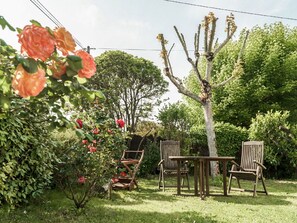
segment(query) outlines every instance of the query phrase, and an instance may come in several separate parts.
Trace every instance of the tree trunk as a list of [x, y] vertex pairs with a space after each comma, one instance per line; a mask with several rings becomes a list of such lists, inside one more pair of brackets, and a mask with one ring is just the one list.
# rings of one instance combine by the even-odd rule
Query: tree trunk
[[[213, 156], [216, 157], [218, 156], [217, 152], [216, 143], [216, 138], [214, 128], [213, 116], [212, 111], [212, 105], [210, 100], [207, 100], [203, 105], [203, 107], [205, 122], [207, 137], [209, 153], [209, 156]], [[212, 161], [211, 164], [211, 176], [213, 177], [217, 175], [218, 174], [217, 163]]]

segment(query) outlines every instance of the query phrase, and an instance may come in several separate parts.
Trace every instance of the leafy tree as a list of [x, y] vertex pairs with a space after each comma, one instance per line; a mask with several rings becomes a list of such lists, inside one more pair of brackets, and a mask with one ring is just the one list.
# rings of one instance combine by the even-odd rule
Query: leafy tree
[[[201, 25], [198, 26], [198, 30], [194, 38], [194, 51], [195, 61], [190, 57], [186, 42], [182, 32], [181, 34], [175, 26], [174, 28], [182, 45], [186, 55], [187, 59], [191, 65], [194, 73], [199, 84], [199, 93], [192, 91], [185, 86], [185, 83], [178, 78], [174, 76], [170, 60], [169, 59], [169, 54], [165, 46], [167, 42], [164, 38], [163, 34], [159, 34], [157, 38], [161, 43], [162, 49], [162, 53], [161, 55], [164, 61], [165, 68], [164, 70], [165, 74], [176, 87], [178, 88], [179, 92], [189, 97], [199, 103], [203, 107], [208, 143], [210, 154], [210, 156], [217, 156], [216, 140], [214, 126], [211, 97], [213, 89], [221, 87], [225, 85], [232, 80], [241, 75], [242, 71], [241, 58], [242, 52], [245, 46], [247, 36], [243, 39], [243, 43], [240, 51], [237, 60], [233, 61], [235, 64], [232, 70], [226, 78], [219, 81], [215, 81], [212, 79], [213, 61], [221, 50], [233, 36], [237, 28], [235, 24], [233, 15], [227, 16], [226, 21], [227, 26], [226, 29], [227, 35], [224, 41], [220, 44], [214, 41], [217, 19], [212, 12], [205, 16], [203, 23], [204, 33], [204, 51], [202, 55], [206, 60], [206, 64], [205, 75], [202, 75], [199, 68], [199, 62], [200, 56], [199, 48]], [[211, 162], [211, 172], [213, 176], [216, 175], [216, 168], [215, 163]]]
[[140, 118], [148, 117], [154, 106], [159, 105], [161, 102], [160, 98], [167, 90], [168, 83], [164, 79], [161, 74], [159, 69], [151, 62], [142, 58], [139, 58], [121, 51], [108, 51], [97, 57], [95, 59], [97, 66], [97, 71], [92, 81], [88, 83], [89, 88], [100, 89], [104, 94], [109, 96], [106, 99], [107, 106], [110, 110], [112, 116], [116, 118], [124, 118], [132, 133], [135, 131]]
[[162, 137], [163, 137], [167, 139], [177, 140], [181, 141], [181, 144], [182, 148], [188, 147], [187, 146], [186, 139], [188, 138], [190, 127], [192, 126], [192, 122], [190, 110], [187, 106], [186, 104], [179, 102], [178, 103], [165, 105], [159, 112], [158, 117], [159, 121], [160, 121], [163, 128], [162, 132], [161, 133]]
[[[257, 26], [251, 30], [243, 58], [244, 64], [244, 74], [234, 81], [229, 83], [225, 88], [216, 89], [213, 94], [215, 119], [220, 121], [229, 122], [235, 125], [248, 127], [251, 123], [251, 119], [255, 117], [258, 112], [266, 113], [272, 109], [282, 111], [290, 111], [289, 121], [297, 123], [297, 106], [296, 102], [297, 94], [296, 90], [297, 84], [297, 55], [296, 51], [297, 45], [297, 28], [290, 29], [281, 23], [275, 23], [270, 25], [266, 25], [262, 28]], [[218, 80], [222, 77], [219, 75], [223, 72], [226, 77], [232, 68], [234, 59], [239, 50], [239, 42], [231, 42], [218, 55], [218, 60], [215, 61], [213, 66], [214, 78]], [[245, 35], [242, 32], [241, 39]]]

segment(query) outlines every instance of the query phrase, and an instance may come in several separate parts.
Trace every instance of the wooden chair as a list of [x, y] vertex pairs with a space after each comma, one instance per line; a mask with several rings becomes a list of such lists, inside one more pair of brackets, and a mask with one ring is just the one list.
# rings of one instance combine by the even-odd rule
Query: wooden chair
[[120, 160], [120, 162], [126, 170], [125, 174], [121, 174], [118, 176], [114, 177], [112, 185], [112, 188], [117, 189], [119, 188], [131, 190], [135, 187], [134, 186], [138, 187], [138, 182], [137, 184], [136, 176], [144, 156], [144, 150], [135, 151], [131, 150], [124, 150], [122, 156]]
[[[169, 160], [169, 156], [180, 156], [180, 141], [167, 140], [165, 141], [160, 141], [160, 156], [161, 160], [158, 165], [160, 169], [159, 178], [159, 184], [158, 182], [159, 190], [162, 186], [164, 192], [165, 190], [165, 176], [168, 175], [176, 175], [177, 173], [177, 162], [170, 159]], [[184, 186], [184, 179], [188, 180], [187, 181], [187, 185], [188, 189], [190, 189], [189, 182], [188, 169], [186, 165], [186, 163], [181, 170], [182, 182], [182, 186]], [[166, 185], [166, 187], [176, 187], [176, 185]]]
[[[263, 176], [263, 169], [267, 168], [263, 165], [264, 145], [264, 141], [249, 141], [247, 142], [242, 142], [241, 163], [240, 165], [233, 161], [232, 162], [233, 164], [231, 170], [229, 171], [230, 175], [229, 180], [229, 185], [228, 192], [230, 193], [232, 181], [233, 177], [237, 179], [238, 186], [241, 191], [249, 191], [253, 192], [253, 196], [255, 197], [257, 192], [260, 192], [268, 194], [265, 184]], [[254, 186], [253, 190], [242, 189], [239, 181], [240, 179], [254, 181]], [[263, 185], [264, 191], [257, 191], [258, 180], [261, 180]]]

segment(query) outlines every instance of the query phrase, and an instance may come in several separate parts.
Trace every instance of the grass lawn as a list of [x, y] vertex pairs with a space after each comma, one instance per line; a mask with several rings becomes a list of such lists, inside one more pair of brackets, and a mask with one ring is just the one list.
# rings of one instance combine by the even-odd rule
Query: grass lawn
[[[212, 196], [208, 197], [204, 200], [200, 200], [198, 197], [190, 196], [187, 190], [182, 191], [184, 196], [175, 196], [176, 190], [172, 187], [163, 192], [158, 190], [156, 178], [139, 180], [140, 189], [136, 189], [132, 191], [114, 191], [111, 200], [97, 198], [93, 198], [88, 204], [84, 211], [77, 213], [74, 208], [73, 202], [65, 198], [62, 192], [55, 190], [47, 191], [42, 198], [33, 201], [28, 205], [9, 212], [5, 207], [0, 209], [0, 222], [4, 223], [9, 222], [17, 223], [30, 222], [30, 223], [49, 222], [57, 223], [62, 222], [90, 222], [107, 223], [111, 222], [132, 223], [137, 222], [146, 223], [165, 223], [174, 222], [178, 223], [223, 222], [270, 222], [268, 223], [277, 222], [293, 223], [297, 222], [297, 180], [291, 181], [265, 180], [269, 195], [260, 194], [254, 199], [251, 192], [246, 192], [232, 191], [229, 197], [220, 196]], [[222, 190], [220, 186], [221, 182], [218, 180], [211, 182], [211, 192], [218, 194]], [[252, 188], [251, 182], [245, 182], [241, 185]], [[175, 177], [171, 180], [175, 183]], [[261, 189], [261, 183], [258, 188]], [[189, 191], [193, 194], [193, 190]]]

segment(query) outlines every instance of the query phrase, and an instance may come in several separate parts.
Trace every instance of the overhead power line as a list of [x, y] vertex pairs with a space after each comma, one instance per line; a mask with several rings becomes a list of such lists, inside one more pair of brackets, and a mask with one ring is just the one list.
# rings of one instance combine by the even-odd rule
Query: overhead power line
[[[153, 52], [161, 52], [161, 47], [160, 49], [146, 48], [119, 48], [103, 47], [96, 47], [98, 48], [93, 48], [91, 49], [98, 50], [111, 50], [128, 51], [145, 51], [150, 52], [148, 51]], [[179, 49], [181, 50], [178, 49], [174, 50], [171, 51], [185, 51], [181, 49]], [[187, 51], [193, 51], [195, 50], [190, 49]], [[202, 52], [204, 50], [198, 50]]]
[[[43, 5], [39, 0], [30, 0], [42, 13], [46, 16], [58, 27], [64, 27], [60, 21]], [[78, 46], [79, 45], [82, 49], [85, 49], [81, 43], [73, 36], [75, 35], [72, 35], [74, 40]]]
[[286, 20], [290, 20], [297, 21], [297, 18], [293, 18], [280, 16], [271, 15], [259, 13], [250, 12], [238, 10], [229, 9], [225, 8], [209, 6], [198, 4], [191, 3], [187, 2], [172, 0], [162, 0], [164, 1], [172, 3], [180, 4], [185, 5], [199, 7], [203, 8], [212, 9], [223, 11], [234, 12], [238, 13], [251, 15], [258, 16], [274, 18]]

